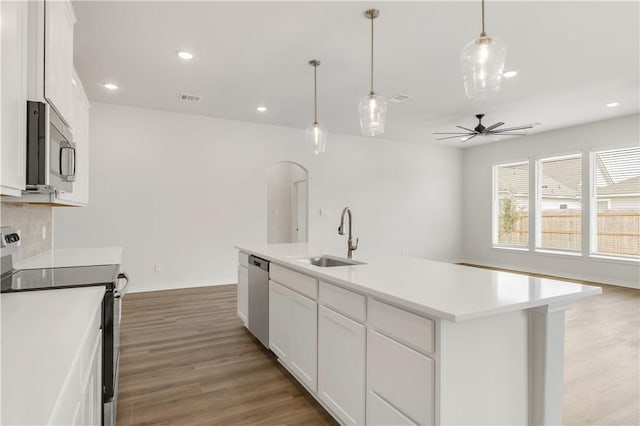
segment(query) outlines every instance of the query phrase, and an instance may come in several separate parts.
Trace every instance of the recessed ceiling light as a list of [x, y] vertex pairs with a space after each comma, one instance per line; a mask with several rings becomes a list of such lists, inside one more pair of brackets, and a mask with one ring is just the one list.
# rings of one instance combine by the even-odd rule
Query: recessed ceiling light
[[180, 51], [179, 53], [178, 51], [178, 56], [182, 59], [189, 60], [193, 58], [193, 54], [189, 52], [184, 51]]
[[111, 90], [117, 90], [118, 88], [118, 86], [112, 83], [103, 83], [103, 85], [106, 89]]
[[256, 109], [258, 112], [265, 112], [267, 111], [267, 107], [265, 106], [257, 106]]
[[507, 78], [511, 78], [516, 76], [518, 73], [518, 71], [508, 71], [503, 73], [503, 77]]
[[607, 107], [611, 108], [619, 106], [621, 104], [618, 102], [609, 102], [611, 103], [607, 103], [606, 106]]

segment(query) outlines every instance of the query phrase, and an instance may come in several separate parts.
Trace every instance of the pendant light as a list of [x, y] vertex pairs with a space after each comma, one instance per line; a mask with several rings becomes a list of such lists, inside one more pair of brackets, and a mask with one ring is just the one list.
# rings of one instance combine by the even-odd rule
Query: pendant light
[[374, 21], [380, 14], [379, 10], [375, 9], [370, 9], [364, 12], [365, 17], [371, 20], [371, 80], [370, 93], [361, 99], [359, 105], [359, 110], [361, 130], [364, 135], [376, 136], [384, 132], [387, 108], [387, 102], [385, 98], [374, 93], [373, 85], [374, 55], [374, 41], [373, 37], [374, 33], [373, 26]]
[[488, 36], [485, 31], [485, 1], [482, 0], [482, 31], [479, 37], [468, 44], [463, 50], [461, 56], [461, 63], [464, 80], [465, 91], [468, 99], [484, 99], [490, 97], [500, 91], [505, 63], [506, 57], [506, 46], [500, 39]]
[[314, 59], [309, 61], [309, 64], [314, 67], [314, 121], [306, 130], [306, 140], [311, 144], [311, 148], [314, 154], [317, 155], [325, 152], [327, 133], [326, 129], [318, 123], [317, 118], [317, 68], [321, 62]]

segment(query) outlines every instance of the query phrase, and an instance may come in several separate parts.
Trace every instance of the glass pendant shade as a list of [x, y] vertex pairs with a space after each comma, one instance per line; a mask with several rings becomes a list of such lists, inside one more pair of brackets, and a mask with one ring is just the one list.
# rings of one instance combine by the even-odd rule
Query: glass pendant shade
[[379, 135], [384, 132], [387, 109], [387, 102], [385, 98], [381, 96], [373, 94], [369, 94], [361, 99], [359, 105], [359, 110], [361, 130], [364, 135], [373, 136]]
[[316, 122], [307, 127], [305, 134], [306, 139], [309, 144], [312, 151], [315, 155], [325, 152], [326, 147], [327, 131], [323, 126]]
[[505, 64], [507, 51], [504, 43], [498, 38], [481, 35], [480, 37], [472, 41], [463, 49], [461, 57], [461, 65], [464, 78], [464, 83], [466, 95], [470, 99], [485, 99], [490, 97], [500, 91]]

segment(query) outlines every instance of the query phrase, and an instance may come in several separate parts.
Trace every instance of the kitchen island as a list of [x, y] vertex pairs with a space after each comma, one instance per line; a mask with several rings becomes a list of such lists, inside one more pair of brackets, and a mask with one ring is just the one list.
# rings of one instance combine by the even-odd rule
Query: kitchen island
[[599, 287], [405, 257], [355, 255], [355, 259], [363, 264], [333, 267], [314, 266], [305, 259], [327, 254], [345, 256], [333, 249], [306, 244], [239, 244], [239, 316], [246, 324], [251, 317], [246, 304], [249, 254], [271, 261], [269, 276], [269, 347], [292, 374], [336, 419], [345, 424], [561, 424], [564, 312], [574, 300], [602, 293]]

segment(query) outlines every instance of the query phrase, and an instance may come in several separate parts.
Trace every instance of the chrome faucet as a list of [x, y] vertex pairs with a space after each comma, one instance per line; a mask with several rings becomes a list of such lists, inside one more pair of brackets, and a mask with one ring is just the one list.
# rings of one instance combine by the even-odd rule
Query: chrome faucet
[[340, 224], [338, 230], [339, 235], [345, 235], [344, 230], [344, 224], [345, 214], [348, 214], [348, 223], [349, 227], [348, 242], [347, 240], [348, 246], [348, 252], [347, 256], [350, 260], [352, 258], [352, 254], [358, 247], [358, 243], [359, 241], [357, 237], [353, 245], [352, 230], [352, 215], [351, 210], [347, 207], [345, 207], [342, 212], [341, 217]]

